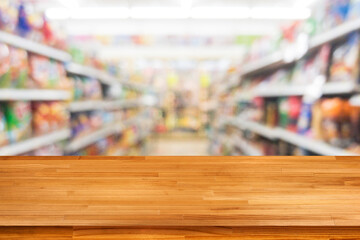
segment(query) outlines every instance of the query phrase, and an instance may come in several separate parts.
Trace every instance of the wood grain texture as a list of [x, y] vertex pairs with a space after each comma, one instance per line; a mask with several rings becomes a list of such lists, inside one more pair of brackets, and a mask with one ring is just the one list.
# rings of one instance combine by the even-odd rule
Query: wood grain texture
[[351, 158], [331, 157], [83, 157], [1, 157], [0, 162], [0, 226], [233, 226], [360, 226], [360, 159], [356, 157]]
[[28, 240], [104, 240], [141, 240], [145, 239], [150, 240], [276, 240], [347, 240], [351, 240], [360, 239], [360, 228], [354, 227], [148, 227], [146, 228], [132, 227], [42, 227], [0, 227], [0, 240], [13, 240], [17, 239]]

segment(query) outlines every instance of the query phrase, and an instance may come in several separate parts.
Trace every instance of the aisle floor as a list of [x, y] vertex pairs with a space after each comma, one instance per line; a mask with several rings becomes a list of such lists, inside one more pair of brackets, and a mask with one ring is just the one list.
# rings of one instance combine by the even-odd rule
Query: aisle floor
[[204, 156], [209, 155], [208, 150], [209, 143], [207, 137], [199, 136], [191, 134], [184, 135], [172, 134], [167, 135], [163, 135], [153, 136], [149, 141], [150, 146], [148, 155], [153, 156]]

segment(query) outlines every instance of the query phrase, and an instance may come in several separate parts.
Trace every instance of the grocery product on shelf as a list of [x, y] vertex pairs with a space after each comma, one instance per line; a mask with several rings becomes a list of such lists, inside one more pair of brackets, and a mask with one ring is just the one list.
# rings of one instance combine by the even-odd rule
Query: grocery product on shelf
[[9, 137], [10, 142], [17, 142], [25, 139], [30, 137], [32, 132], [32, 128], [31, 126], [32, 120], [31, 103], [24, 101], [14, 101], [12, 102], [8, 102], [4, 104], [5, 108], [5, 114], [6, 118]]
[[109, 124], [108, 116], [107, 118], [108, 113], [104, 111], [90, 111], [92, 112], [88, 112], [74, 113], [71, 117], [72, 137], [75, 138], [81, 137], [93, 131], [98, 129], [105, 124]]
[[18, 7], [18, 18], [17, 20], [16, 31], [20, 36], [25, 37], [31, 32], [31, 28], [32, 28], [28, 20], [28, 18], [27, 14], [25, 10], [25, 7], [23, 3], [21, 3]]
[[42, 135], [53, 131], [62, 129], [67, 127], [69, 119], [69, 115], [66, 109], [66, 104], [61, 102], [34, 102], [32, 107], [33, 117], [33, 135]]
[[297, 126], [297, 122], [300, 114], [301, 104], [301, 98], [299, 97], [291, 96], [293, 97], [285, 98], [280, 98], [278, 104], [278, 109], [279, 113], [278, 114], [279, 126], [280, 126], [289, 130], [289, 131], [296, 132]]
[[73, 99], [76, 101], [79, 100], [97, 100], [102, 98], [102, 91], [100, 82], [96, 79], [92, 78], [88, 78], [76, 76], [70, 78], [74, 81]]
[[313, 112], [313, 108], [312, 110], [313, 105], [312, 103], [304, 102], [303, 102], [301, 106], [301, 109], [298, 120], [297, 121], [297, 131], [300, 135], [311, 136], [312, 134], [312, 126], [313, 120], [312, 122]]
[[330, 68], [330, 73], [329, 80], [334, 82], [337, 81], [349, 81], [358, 82], [359, 74], [359, 56], [360, 52], [359, 45], [360, 44], [359, 37], [359, 33], [354, 33], [349, 35], [347, 41], [339, 46], [336, 47], [332, 55], [332, 60]]
[[33, 88], [48, 89], [71, 89], [71, 84], [68, 78], [67, 80], [65, 69], [62, 63], [52, 60], [46, 57], [34, 54], [30, 54], [29, 58], [30, 72], [29, 76], [32, 80], [29, 85]]
[[7, 124], [4, 110], [2, 105], [0, 105], [0, 146], [4, 146], [4, 145], [8, 144], [9, 140], [7, 132]]
[[350, 107], [348, 101], [337, 98], [332, 98], [330, 99], [323, 99], [321, 103], [322, 117], [323, 115], [322, 126], [322, 139], [327, 142], [331, 143], [333, 145], [341, 147], [348, 147], [350, 143], [351, 133], [351, 127], [349, 119]]
[[310, 84], [319, 76], [326, 76], [329, 62], [330, 50], [331, 46], [325, 43], [315, 54], [302, 59], [295, 65], [291, 79], [291, 83], [297, 85], [301, 85]]
[[5, 44], [1, 44], [1, 50], [2, 59], [0, 77], [0, 87], [3, 88], [15, 87], [16, 88], [24, 88], [26, 83], [28, 71], [27, 52], [24, 50], [12, 47], [9, 47]]

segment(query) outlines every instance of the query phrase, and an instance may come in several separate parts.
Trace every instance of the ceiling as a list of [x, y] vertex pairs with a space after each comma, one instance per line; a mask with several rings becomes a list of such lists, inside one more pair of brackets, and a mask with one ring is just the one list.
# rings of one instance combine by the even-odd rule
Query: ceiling
[[[191, 36], [207, 36], [224, 37], [244, 35], [272, 35], [277, 33], [280, 26], [293, 21], [285, 19], [253, 19], [249, 18], [245, 19], [196, 19], [192, 18], [180, 19], [137, 19], [130, 17], [126, 19], [81, 19], [71, 18], [64, 20], [51, 20], [60, 27], [69, 35], [145, 35], [149, 36], [168, 35]], [[158, 7], [181, 8], [214, 7], [219, 8], [223, 7], [228, 8], [251, 8], [262, 7], [260, 8], [275, 7], [291, 8], [298, 7], [307, 7], [316, 0], [32, 0], [35, 4], [37, 10], [44, 11], [50, 8], [60, 8], [73, 9], [90, 8], [96, 9], [103, 8], [125, 8], [129, 9], [138, 8]], [[187, 49], [183, 48], [164, 48], [162, 51], [158, 46], [157, 50], [144, 48], [145, 49], [133, 48], [102, 48], [102, 52], [104, 56], [121, 55], [151, 55], [160, 53], [164, 56], [171, 55], [196, 55], [203, 56], [205, 51], [212, 55], [220, 55], [218, 56], [230, 55], [239, 56], [242, 48], [227, 48], [213, 49], [207, 52], [206, 48], [195, 51], [191, 48]], [[175, 50], [170, 53], [170, 49]]]
[[232, 7], [239, 6], [249, 6], [247, 7], [260, 6], [262, 7], [267, 6], [271, 6], [292, 7], [298, 4], [303, 4], [307, 5], [311, 4], [314, 0], [34, 0], [32, 1], [45, 7], [52, 6], [52, 7], [56, 6], [60, 7], [64, 4], [73, 4], [76, 2], [81, 7], [96, 7], [103, 6], [101, 7], [112, 6], [140, 7], [153, 6], [158, 6], [175, 7], [180, 6], [183, 4], [190, 4], [195, 7], [204, 6], [228, 6]]

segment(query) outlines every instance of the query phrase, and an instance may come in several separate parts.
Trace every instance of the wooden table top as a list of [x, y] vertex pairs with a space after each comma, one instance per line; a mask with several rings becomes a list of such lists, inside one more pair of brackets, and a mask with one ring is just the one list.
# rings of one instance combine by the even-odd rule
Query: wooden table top
[[227, 226], [360, 226], [360, 158], [356, 157], [108, 157], [0, 157], [0, 225], [5, 226]]

